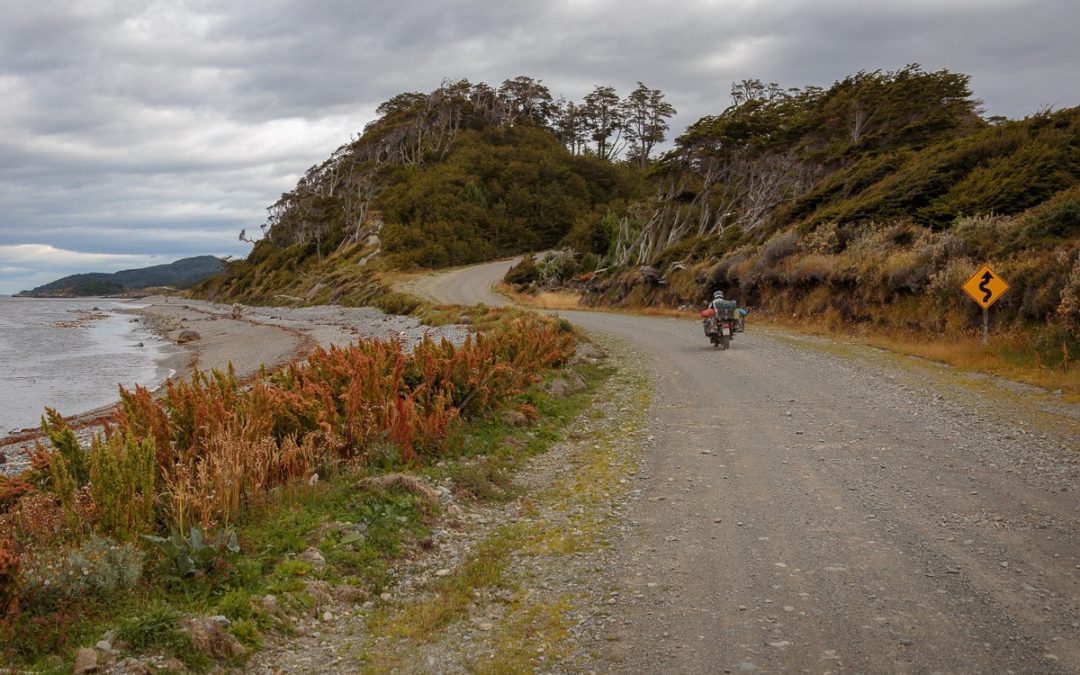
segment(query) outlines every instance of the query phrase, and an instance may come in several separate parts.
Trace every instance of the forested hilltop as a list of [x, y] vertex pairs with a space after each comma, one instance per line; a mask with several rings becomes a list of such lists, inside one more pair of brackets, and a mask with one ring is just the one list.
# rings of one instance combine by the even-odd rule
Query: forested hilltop
[[1013, 287], [994, 308], [997, 321], [1038, 336], [1047, 360], [1070, 360], [1080, 346], [1080, 108], [1041, 111], [1019, 121], [984, 117], [964, 75], [912, 66], [889, 72], [860, 72], [828, 86], [788, 89], [751, 79], [736, 83], [727, 107], [696, 122], [677, 137], [671, 150], [655, 157], [673, 111], [660, 92], [641, 85], [623, 99], [611, 87], [598, 87], [580, 103], [555, 100], [541, 82], [523, 76], [505, 81], [498, 89], [465, 81], [448, 83], [428, 94], [406, 93], [387, 101], [361, 136], [315, 167], [271, 208], [265, 232], [248, 258], [200, 291], [218, 298], [270, 303], [283, 294], [307, 302], [372, 302], [383, 294], [369, 269], [457, 265], [525, 251], [562, 247], [570, 252], [536, 268], [528, 263], [512, 275], [523, 287], [571, 286], [590, 304], [678, 306], [698, 302], [719, 287], [759, 311], [850, 325], [961, 333], [977, 328], [981, 313], [958, 289], [979, 263], [988, 261]]
[[623, 212], [647, 194], [645, 168], [674, 111], [660, 92], [641, 85], [623, 100], [611, 87], [598, 87], [579, 103], [555, 99], [542, 82], [524, 76], [504, 81], [499, 88], [464, 81], [448, 82], [429, 93], [405, 92], [380, 105], [377, 118], [355, 140], [337, 149], [325, 162], [310, 168], [295, 188], [270, 207], [263, 234], [246, 260], [234, 263], [227, 275], [199, 289], [204, 296], [251, 302], [282, 302], [298, 296], [309, 302], [367, 303], [383, 293], [369, 275], [371, 268], [439, 267], [464, 264], [558, 245], [576, 227], [599, 221], [609, 212]]

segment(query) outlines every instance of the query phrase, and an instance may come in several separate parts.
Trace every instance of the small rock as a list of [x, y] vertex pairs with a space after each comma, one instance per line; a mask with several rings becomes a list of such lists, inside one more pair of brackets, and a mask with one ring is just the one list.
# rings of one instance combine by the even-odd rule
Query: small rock
[[78, 675], [97, 672], [98, 668], [98, 656], [96, 650], [89, 648], [80, 648], [77, 653], [74, 666], [74, 674]]
[[217, 624], [223, 628], [227, 628], [231, 626], [231, 622], [226, 616], [222, 615], [209, 616], [209, 621], [213, 622]]
[[325, 622], [329, 622], [334, 620], [334, 614], [329, 611], [325, 611], [322, 616], [322, 620]]
[[388, 602], [392, 600], [393, 595], [387, 592], [385, 592], [380, 595], [380, 599], [385, 602]]
[[914, 644], [912, 640], [908, 639], [900, 639], [899, 641], [901, 645], [906, 646], [911, 646]]
[[310, 547], [297, 556], [301, 560], [307, 562], [319, 570], [326, 568], [326, 561], [325, 559], [319, 550], [313, 547]]
[[449, 569], [444, 568], [436, 571], [435, 574], [436, 577], [445, 577], [449, 575], [451, 573]]
[[261, 603], [264, 610], [269, 614], [273, 616], [278, 616], [283, 612], [279, 601], [276, 596], [268, 594], [262, 598]]
[[511, 409], [503, 412], [501, 416], [501, 421], [505, 424], [512, 427], [521, 427], [528, 426], [529, 420], [527, 416], [522, 412], [518, 410]]
[[492, 623], [488, 622], [483, 622], [478, 625], [478, 628], [482, 631], [491, 631], [494, 627]]
[[100, 640], [95, 644], [95, 648], [103, 652], [108, 653], [112, 651], [112, 645], [110, 641], [104, 640]]
[[157, 670], [151, 667], [150, 663], [139, 659], [135, 657], [128, 657], [116, 664], [115, 671], [129, 675], [149, 675]]

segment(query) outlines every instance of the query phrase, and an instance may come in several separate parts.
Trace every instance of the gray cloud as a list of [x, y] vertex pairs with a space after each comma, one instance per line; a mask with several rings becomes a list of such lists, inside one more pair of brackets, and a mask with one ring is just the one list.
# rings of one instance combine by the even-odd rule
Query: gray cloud
[[[683, 3], [570, 0], [544, 3], [465, 0], [449, 3], [336, 0], [319, 1], [108, 0], [73, 3], [0, 2], [0, 247], [31, 244], [107, 256], [94, 263], [115, 269], [131, 265], [108, 255], [156, 256], [154, 261], [204, 253], [242, 254], [247, 248], [235, 240], [240, 228], [258, 229], [266, 207], [306, 169], [364, 127], [378, 103], [404, 90], [432, 90], [444, 77], [496, 83], [522, 73], [541, 79], [556, 93], [577, 100], [597, 84], [610, 84], [625, 93], [639, 80], [663, 90], [679, 111], [672, 132], [726, 107], [731, 82], [752, 76], [787, 86], [826, 85], [858, 70], [894, 69], [913, 62], [968, 74], [988, 113], [1019, 117], [1051, 104], [1060, 107], [1078, 104], [1080, 48], [1073, 35], [1080, 11], [1074, 0], [916, 0], [889, 4], [850, 0], [703, 0]], [[19, 290], [27, 279], [17, 259], [0, 264], [0, 293]], [[59, 264], [49, 269], [46, 255], [33, 274], [58, 276], [72, 271]]]

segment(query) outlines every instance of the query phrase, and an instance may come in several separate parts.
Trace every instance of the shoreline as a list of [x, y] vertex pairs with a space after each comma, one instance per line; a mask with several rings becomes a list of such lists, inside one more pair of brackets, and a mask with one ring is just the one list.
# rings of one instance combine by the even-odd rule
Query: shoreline
[[[344, 346], [359, 339], [399, 339], [408, 349], [429, 334], [434, 340], [443, 337], [460, 344], [467, 334], [466, 327], [455, 325], [436, 327], [425, 326], [413, 317], [390, 315], [371, 307], [354, 308], [331, 305], [297, 308], [240, 306], [238, 318], [234, 313], [234, 306], [175, 297], [149, 296], [137, 300], [143, 307], [119, 309], [118, 313], [134, 316], [147, 328], [178, 349], [164, 358], [158, 366], [174, 374], [154, 386], [155, 394], [163, 390], [167, 382], [186, 380], [195, 371], [226, 370], [231, 362], [239, 381], [251, 381], [263, 368], [276, 369], [307, 356], [317, 347]], [[31, 449], [42, 436], [40, 429], [26, 428], [0, 437], [0, 473], [15, 475], [28, 464], [23, 451]], [[75, 431], [81, 443], [86, 444], [115, 414], [118, 399], [109, 405], [65, 416], [65, 420]], [[184, 342], [180, 335], [191, 330], [199, 336]]]

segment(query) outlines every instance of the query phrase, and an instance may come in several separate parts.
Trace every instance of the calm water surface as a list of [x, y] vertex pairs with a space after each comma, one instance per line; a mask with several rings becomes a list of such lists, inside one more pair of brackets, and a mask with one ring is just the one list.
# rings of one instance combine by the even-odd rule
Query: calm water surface
[[116, 313], [116, 309], [140, 307], [137, 303], [98, 298], [60, 299], [0, 298], [0, 435], [16, 429], [36, 426], [45, 406], [54, 407], [64, 416], [88, 411], [117, 402], [117, 384], [132, 388], [136, 383], [154, 388], [172, 374], [162, 363], [177, 347], [159, 339], [129, 315]]

